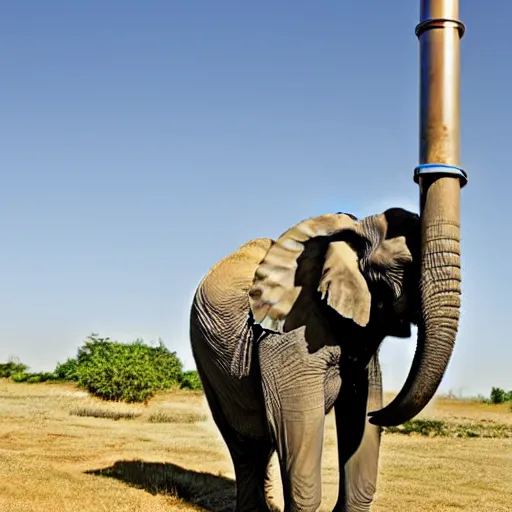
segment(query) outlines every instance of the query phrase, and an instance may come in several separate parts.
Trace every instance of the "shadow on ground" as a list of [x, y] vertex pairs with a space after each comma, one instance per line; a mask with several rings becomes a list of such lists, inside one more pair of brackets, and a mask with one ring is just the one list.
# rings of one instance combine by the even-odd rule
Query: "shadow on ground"
[[200, 507], [209, 512], [230, 512], [234, 510], [235, 494], [235, 482], [231, 479], [207, 473], [192, 471], [171, 463], [155, 463], [139, 461], [118, 461], [113, 466], [101, 469], [86, 471], [86, 474], [114, 478], [138, 488], [143, 489], [152, 494], [165, 494], [175, 496], [190, 504]]

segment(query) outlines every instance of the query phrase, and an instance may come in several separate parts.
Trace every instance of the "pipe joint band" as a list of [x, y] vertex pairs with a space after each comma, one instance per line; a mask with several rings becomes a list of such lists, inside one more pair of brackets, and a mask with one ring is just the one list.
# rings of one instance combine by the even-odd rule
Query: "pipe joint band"
[[415, 33], [418, 38], [426, 31], [431, 29], [438, 28], [455, 28], [458, 30], [460, 40], [464, 36], [465, 32], [465, 25], [459, 20], [447, 18], [431, 18], [423, 21], [418, 24], [415, 29]]
[[461, 168], [455, 166], [444, 164], [428, 163], [419, 165], [414, 170], [414, 179], [415, 183], [419, 183], [419, 178], [422, 176], [445, 177], [459, 177], [461, 189], [466, 185], [468, 180], [467, 173]]

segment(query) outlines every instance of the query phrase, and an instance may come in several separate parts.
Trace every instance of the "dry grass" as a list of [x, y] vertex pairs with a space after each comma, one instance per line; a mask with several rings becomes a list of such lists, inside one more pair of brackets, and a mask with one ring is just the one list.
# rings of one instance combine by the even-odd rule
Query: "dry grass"
[[[106, 404], [89, 397], [71, 385], [39, 384], [14, 384], [0, 379], [0, 512], [147, 512], [205, 510], [221, 512], [231, 510], [234, 494], [233, 471], [227, 451], [212, 421], [202, 396], [196, 393], [178, 392], [158, 396], [146, 407], [142, 405]], [[512, 439], [503, 438], [431, 437], [416, 435], [387, 434], [383, 436], [380, 474], [374, 512], [488, 511], [493, 512], [512, 512]], [[512, 414], [507, 406], [496, 406], [442, 399], [433, 404], [420, 416], [454, 424], [512, 425]], [[336, 497], [337, 481], [336, 445], [333, 416], [328, 416], [324, 456], [322, 512], [331, 510]], [[97, 417], [72, 415], [72, 411], [91, 409]], [[128, 421], [112, 421], [116, 415], [132, 418]], [[276, 502], [282, 500], [276, 484]]]
[[130, 411], [118, 411], [104, 408], [100, 407], [77, 407], [69, 411], [71, 415], [86, 417], [101, 418], [106, 418], [115, 420], [126, 419], [133, 419], [141, 416], [141, 413]]
[[148, 421], [152, 423], [182, 423], [180, 424], [193, 423], [202, 421], [206, 421], [208, 415], [204, 414], [199, 414], [195, 412], [174, 412], [170, 413], [161, 411], [157, 411], [159, 412], [154, 413], [149, 416]]

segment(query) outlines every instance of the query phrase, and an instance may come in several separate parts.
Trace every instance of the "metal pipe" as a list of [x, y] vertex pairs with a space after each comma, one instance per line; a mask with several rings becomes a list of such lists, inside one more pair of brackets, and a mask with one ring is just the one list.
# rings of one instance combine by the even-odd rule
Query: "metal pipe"
[[370, 413], [372, 423], [382, 426], [397, 425], [411, 419], [424, 409], [434, 395], [444, 375], [452, 354], [458, 329], [460, 309], [460, 191], [467, 181], [466, 173], [460, 168], [460, 97], [460, 40], [465, 30], [463, 25], [458, 19], [458, 0], [421, 0], [421, 20], [416, 29], [420, 45], [421, 74], [420, 100], [420, 164], [415, 170], [414, 176], [420, 187], [421, 219], [421, 268], [419, 278], [421, 313], [418, 323], [418, 336], [416, 350], [406, 382], [394, 400], [383, 409]]
[[465, 26], [459, 19], [459, 0], [420, 0], [420, 21], [416, 28], [416, 34], [419, 40], [420, 54], [420, 125], [419, 166], [415, 168], [414, 179], [419, 184], [421, 212], [428, 207], [426, 202], [428, 196], [430, 203], [435, 203], [437, 210], [445, 197], [449, 196], [453, 199], [443, 208], [451, 208], [449, 218], [458, 219], [460, 190], [467, 182], [467, 175], [460, 167], [460, 41], [465, 32]]

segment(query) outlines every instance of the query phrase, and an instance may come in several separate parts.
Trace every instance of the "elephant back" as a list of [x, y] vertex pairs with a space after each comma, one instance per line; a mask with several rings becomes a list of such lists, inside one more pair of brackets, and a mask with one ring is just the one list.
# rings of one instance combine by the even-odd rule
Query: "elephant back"
[[248, 241], [233, 252], [222, 259], [211, 268], [199, 285], [196, 295], [196, 299], [201, 302], [202, 307], [222, 317], [227, 314], [231, 316], [240, 314], [246, 320], [249, 309], [249, 301], [248, 292], [253, 282], [255, 270], [263, 259], [274, 242], [269, 238], [259, 238]]

